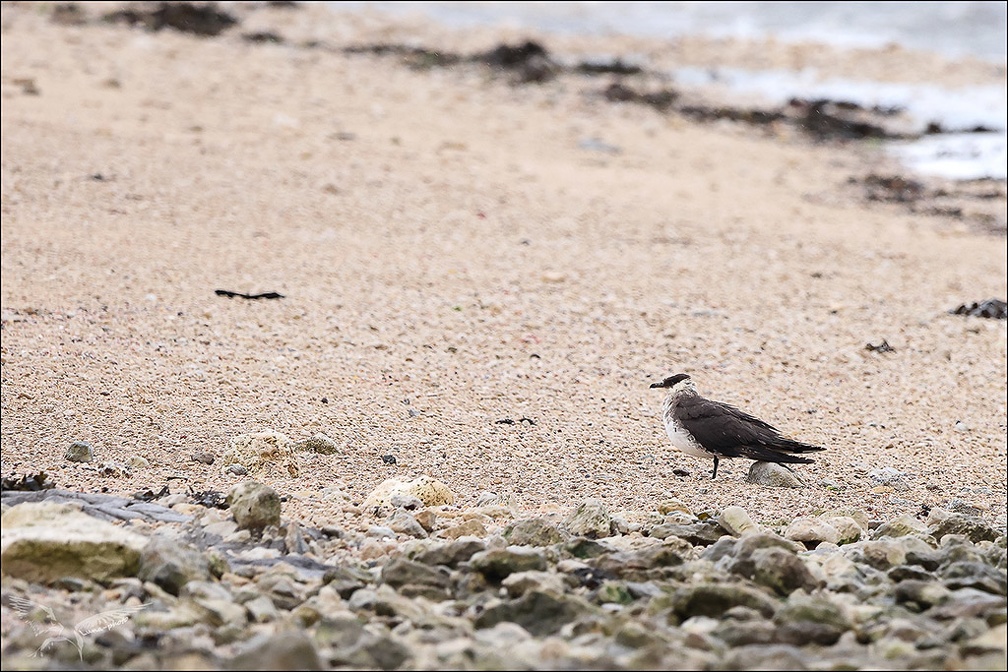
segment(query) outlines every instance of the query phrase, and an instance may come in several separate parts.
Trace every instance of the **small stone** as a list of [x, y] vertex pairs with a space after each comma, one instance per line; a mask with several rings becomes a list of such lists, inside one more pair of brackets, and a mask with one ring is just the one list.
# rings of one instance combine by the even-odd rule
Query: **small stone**
[[414, 516], [413, 516], [404, 509], [398, 507], [395, 511], [389, 521], [389, 527], [396, 532], [406, 534], [415, 538], [426, 538], [428, 535], [427, 531], [421, 526]]
[[487, 536], [487, 531], [482, 522], [476, 518], [472, 518], [459, 524], [440, 531], [439, 535], [449, 539], [456, 539], [465, 536], [483, 537]]
[[224, 473], [236, 476], [244, 476], [248, 474], [247, 468], [240, 464], [234, 463], [224, 468]]
[[611, 533], [611, 516], [607, 507], [600, 499], [588, 498], [578, 505], [564, 522], [564, 526], [572, 535], [594, 539], [608, 537]]
[[215, 459], [214, 453], [209, 452], [199, 452], [192, 455], [191, 458], [193, 461], [208, 465], [212, 465]]
[[281, 631], [270, 635], [253, 636], [229, 662], [229, 668], [241, 670], [322, 670], [323, 666], [312, 639], [304, 632], [294, 629]]
[[362, 505], [365, 510], [391, 506], [392, 497], [396, 495], [407, 495], [420, 500], [424, 506], [431, 507], [453, 504], [455, 500], [455, 495], [447, 485], [429, 476], [421, 476], [406, 482], [396, 478], [386, 479], [373, 491], [366, 497]]
[[498, 582], [513, 573], [532, 570], [545, 570], [547, 565], [545, 557], [540, 551], [528, 547], [511, 546], [501, 549], [495, 549], [478, 552], [470, 558], [469, 563], [472, 567], [483, 574], [490, 581]]
[[122, 463], [114, 461], [107, 461], [100, 466], [98, 472], [102, 477], [121, 478], [129, 477], [131, 475], [131, 471], [129, 467]]
[[910, 486], [908, 482], [909, 478], [908, 474], [889, 466], [878, 469], [875, 469], [869, 472], [869, 480], [877, 486], [887, 486], [899, 491], [909, 490]]
[[821, 542], [838, 543], [840, 536], [839, 531], [825, 519], [808, 517], [798, 517], [791, 521], [785, 531], [783, 536], [788, 539], [801, 542], [808, 546], [813, 547]]
[[562, 542], [566, 538], [559, 528], [544, 518], [528, 518], [515, 521], [503, 530], [503, 535], [510, 545], [544, 547]]
[[774, 615], [773, 620], [778, 629], [777, 634], [778, 641], [801, 646], [812, 644], [830, 646], [836, 643], [845, 632], [851, 629], [852, 624], [838, 607], [824, 597], [809, 597], [796, 592]]
[[549, 591], [560, 593], [564, 593], [564, 582], [560, 574], [544, 571], [530, 570], [510, 574], [501, 581], [501, 585], [511, 597], [518, 597], [532, 590]]
[[227, 497], [227, 503], [240, 529], [259, 530], [271, 525], [280, 526], [281, 505], [279, 496], [274, 489], [264, 484], [253, 481], [246, 481], [233, 487]]
[[678, 499], [670, 498], [659, 503], [657, 509], [660, 514], [665, 515], [677, 511], [693, 516], [693, 513], [687, 505], [679, 500]]
[[132, 468], [140, 469], [140, 470], [149, 468], [150, 464], [149, 460], [141, 456], [137, 455], [132, 455], [129, 460], [129, 467]]
[[75, 441], [65, 450], [65, 459], [72, 462], [91, 462], [94, 457], [93, 447], [88, 441]]
[[804, 488], [805, 484], [794, 471], [784, 465], [771, 462], [756, 461], [751, 466], [746, 478], [747, 482], [766, 487], [795, 488]]
[[758, 527], [751, 519], [747, 512], [739, 506], [729, 506], [724, 509], [718, 519], [718, 523], [731, 535], [737, 537], [747, 532], [754, 531], [759, 531]]
[[179, 542], [180, 540], [154, 537], [145, 547], [141, 555], [138, 577], [144, 581], [150, 581], [172, 595], [178, 596], [185, 585], [191, 581], [203, 581], [211, 579], [208, 561], [200, 552]]

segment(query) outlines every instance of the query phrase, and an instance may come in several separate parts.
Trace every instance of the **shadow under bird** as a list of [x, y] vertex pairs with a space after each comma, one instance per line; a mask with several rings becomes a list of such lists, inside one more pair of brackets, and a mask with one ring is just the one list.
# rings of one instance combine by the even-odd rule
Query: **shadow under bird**
[[695, 457], [714, 460], [712, 479], [716, 477], [719, 459], [741, 457], [765, 462], [810, 464], [813, 460], [800, 454], [824, 450], [824, 448], [783, 437], [775, 427], [730, 405], [701, 397], [689, 375], [680, 373], [653, 384], [649, 388], [664, 388], [670, 390], [662, 406], [662, 418], [673, 448]]

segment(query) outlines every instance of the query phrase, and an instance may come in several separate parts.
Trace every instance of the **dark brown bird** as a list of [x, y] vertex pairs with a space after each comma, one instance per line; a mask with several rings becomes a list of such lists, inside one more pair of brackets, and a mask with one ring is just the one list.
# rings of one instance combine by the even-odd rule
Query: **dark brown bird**
[[689, 375], [679, 373], [653, 384], [650, 388], [665, 388], [670, 391], [662, 406], [662, 418], [673, 447], [695, 457], [714, 459], [712, 478], [716, 478], [719, 459], [742, 457], [759, 461], [782, 463], [809, 463], [813, 460], [798, 454], [823, 450], [823, 448], [786, 438], [773, 426], [730, 405], [700, 397]]

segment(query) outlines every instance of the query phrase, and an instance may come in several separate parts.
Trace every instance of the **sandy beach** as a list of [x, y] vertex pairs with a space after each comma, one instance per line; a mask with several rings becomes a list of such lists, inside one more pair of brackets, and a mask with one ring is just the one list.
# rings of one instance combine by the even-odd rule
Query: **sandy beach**
[[[191, 458], [204, 451], [220, 457], [236, 435], [275, 430], [296, 441], [324, 433], [340, 447], [334, 454], [299, 453], [299, 473], [258, 476], [287, 497], [283, 514], [320, 526], [341, 518], [386, 478], [428, 475], [447, 483], [463, 508], [492, 491], [520, 512], [565, 511], [590, 496], [617, 510], [647, 512], [672, 496], [703, 512], [738, 504], [763, 524], [826, 511], [862, 511], [879, 520], [939, 507], [965, 508], [1004, 526], [1006, 505], [1006, 321], [949, 314], [961, 304], [1006, 296], [1005, 182], [955, 186], [919, 178], [929, 194], [955, 191], [956, 207], [869, 200], [863, 186], [869, 175], [903, 175], [876, 142], [815, 142], [789, 126], [700, 121], [645, 105], [610, 102], [598, 93], [614, 78], [564, 74], [542, 83], [520, 84], [477, 63], [416, 69], [395, 56], [347, 52], [345, 47], [386, 43], [470, 53], [535, 38], [560, 62], [599, 53], [640, 57], [653, 66], [782, 65], [936, 82], [1004, 83], [1005, 68], [891, 49], [840, 52], [812, 45], [685, 40], [669, 45], [636, 38], [560, 38], [487, 28], [456, 32], [416, 20], [327, 13], [324, 6], [233, 9], [242, 23], [214, 38], [100, 22], [98, 5], [82, 5], [83, 18], [54, 21], [49, 4], [2, 4], [2, 476], [44, 473], [61, 489], [130, 495], [138, 491], [225, 492], [242, 478]], [[673, 451], [658, 418], [663, 394], [648, 385], [676, 372], [690, 372], [702, 394], [741, 407], [795, 438], [827, 448], [798, 470], [805, 489], [764, 488], [745, 483], [749, 460], [723, 463], [712, 482], [710, 464]], [[67, 462], [63, 454], [73, 441], [90, 441], [97, 457], [91, 465]], [[284, 295], [274, 300], [219, 297], [217, 290]], [[241, 36], [273, 30], [284, 42], [251, 42]], [[128, 466], [128, 474], [102, 475], [108, 461]]]

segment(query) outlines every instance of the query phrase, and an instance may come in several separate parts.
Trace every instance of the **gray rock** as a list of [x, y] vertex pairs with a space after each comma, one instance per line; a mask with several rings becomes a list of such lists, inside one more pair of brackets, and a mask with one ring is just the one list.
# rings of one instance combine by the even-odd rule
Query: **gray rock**
[[696, 583], [687, 585], [675, 591], [671, 598], [673, 611], [681, 621], [697, 616], [704, 616], [718, 618], [730, 609], [741, 606], [753, 609], [765, 617], [771, 617], [777, 609], [777, 602], [760, 590], [739, 584]]
[[401, 557], [397, 557], [389, 561], [382, 570], [381, 577], [384, 582], [394, 587], [400, 587], [407, 584], [416, 584], [434, 586], [446, 589], [449, 585], [449, 577], [447, 571], [440, 571], [428, 565]]
[[693, 550], [691, 544], [673, 536], [659, 544], [638, 550], [610, 553], [591, 560], [591, 565], [596, 569], [609, 575], [631, 580], [649, 580], [654, 572], [659, 572], [665, 568], [676, 567], [693, 558]]
[[563, 577], [555, 572], [533, 571], [512, 573], [501, 581], [501, 585], [511, 597], [519, 597], [530, 591], [562, 593], [564, 589]]
[[827, 646], [835, 644], [845, 632], [852, 628], [852, 624], [840, 608], [824, 597], [809, 597], [796, 592], [774, 615], [773, 620], [778, 629], [777, 638], [779, 642], [803, 646], [812, 643]]
[[402, 508], [397, 508], [393, 513], [388, 522], [389, 527], [396, 532], [408, 535], [415, 538], [424, 538], [428, 537], [428, 533], [419, 523], [415, 517]]
[[544, 547], [559, 543], [565, 540], [566, 536], [558, 527], [544, 518], [525, 518], [513, 522], [504, 529], [503, 535], [510, 545]]
[[92, 445], [86, 441], [75, 441], [65, 450], [65, 459], [72, 462], [91, 462], [94, 458], [94, 453]]
[[750, 557], [754, 570], [750, 578], [759, 584], [769, 587], [782, 597], [788, 595], [797, 589], [804, 589], [807, 593], [820, 586], [820, 581], [816, 579], [802, 560], [792, 552], [779, 548], [764, 548], [755, 551]]
[[925, 540], [929, 540], [934, 545], [934, 539], [930, 534], [927, 525], [913, 516], [905, 514], [890, 521], [885, 522], [873, 531], [872, 538], [877, 539], [887, 536], [890, 537], [900, 537], [909, 535], [918, 537]]
[[140, 564], [140, 555], [147, 542], [147, 538], [123, 528], [85, 514], [77, 507], [67, 504], [39, 502], [21, 504], [10, 508], [3, 514], [0, 529], [0, 565], [4, 574], [42, 583], [58, 581], [64, 577], [72, 576], [104, 581], [115, 577], [135, 576]]
[[450, 567], [456, 567], [461, 563], [469, 561], [476, 553], [486, 550], [486, 542], [474, 537], [461, 537], [449, 543], [439, 543], [425, 547], [413, 555], [412, 559], [428, 565], [442, 565]]
[[279, 496], [273, 488], [255, 481], [246, 481], [233, 487], [227, 497], [227, 503], [240, 529], [258, 531], [270, 525], [280, 526], [281, 505]]
[[793, 488], [804, 488], [805, 484], [794, 471], [784, 465], [771, 462], [756, 461], [751, 466], [746, 478], [747, 482], [766, 487]]
[[961, 588], [973, 588], [997, 595], [1008, 595], [1008, 578], [1005, 571], [990, 566], [981, 562], [957, 561], [943, 567], [938, 571], [945, 586], [953, 590]]
[[744, 645], [727, 652], [725, 656], [722, 669], [729, 670], [804, 670], [809, 669], [807, 652], [797, 646], [782, 644], [763, 645], [758, 643]]
[[784, 532], [784, 537], [791, 540], [798, 541], [809, 547], [814, 547], [822, 542], [837, 544], [840, 540], [840, 531], [826, 519], [818, 517], [799, 517], [792, 520]]
[[668, 539], [674, 537], [684, 540], [694, 546], [708, 546], [718, 541], [725, 533], [724, 528], [714, 520], [686, 524], [659, 524], [650, 529], [649, 536], [659, 539]]
[[477, 628], [488, 628], [502, 622], [516, 623], [533, 635], [540, 637], [555, 634], [565, 625], [583, 616], [598, 613], [598, 609], [577, 596], [532, 590], [526, 593], [519, 598], [505, 601], [487, 608], [477, 616], [474, 622]]
[[255, 623], [266, 623], [276, 620], [280, 614], [273, 602], [267, 595], [260, 595], [244, 603], [244, 606], [248, 613], [249, 620]]
[[964, 536], [975, 544], [984, 541], [995, 541], [1004, 534], [981, 518], [957, 513], [949, 513], [939, 509], [933, 509], [928, 520], [928, 528], [932, 536], [940, 542], [943, 537], [952, 534]]
[[268, 636], [255, 637], [243, 647], [241, 651], [228, 662], [228, 669], [239, 670], [322, 670], [323, 666], [311, 638], [301, 630], [292, 629], [277, 632]]
[[470, 558], [469, 563], [473, 568], [483, 574], [490, 582], [498, 582], [512, 573], [533, 570], [545, 570], [547, 566], [545, 557], [540, 550], [527, 547], [515, 546], [510, 546], [502, 549], [492, 549], [476, 553]]
[[612, 518], [607, 506], [599, 499], [589, 498], [581, 502], [565, 520], [563, 526], [573, 535], [592, 539], [603, 538], [611, 535]]
[[924, 611], [949, 600], [952, 592], [946, 587], [937, 581], [931, 580], [907, 579], [896, 584], [893, 591], [893, 596], [897, 604], [901, 604], [915, 611]]
[[211, 575], [207, 558], [197, 550], [182, 543], [178, 540], [161, 537], [155, 537], [150, 540], [141, 553], [138, 577], [142, 580], [152, 582], [170, 594], [178, 596], [183, 588], [188, 582], [209, 580]]

